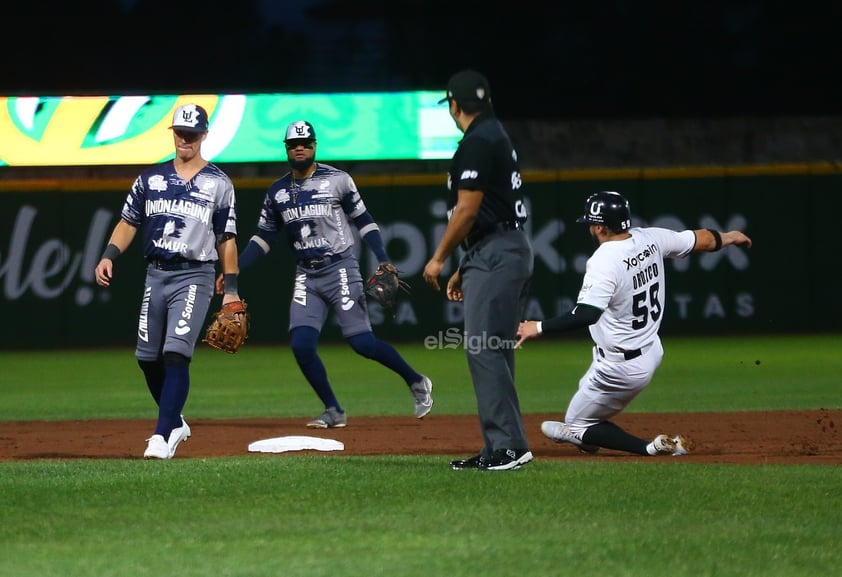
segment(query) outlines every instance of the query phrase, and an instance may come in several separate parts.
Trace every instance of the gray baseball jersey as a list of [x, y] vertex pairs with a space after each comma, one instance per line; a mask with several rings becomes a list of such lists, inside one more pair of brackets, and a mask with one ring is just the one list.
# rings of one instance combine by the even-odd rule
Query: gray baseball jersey
[[227, 175], [212, 163], [207, 164], [190, 180], [186, 182], [179, 176], [172, 161], [149, 168], [136, 179], [125, 201], [121, 214], [123, 220], [142, 229], [142, 244], [144, 257], [150, 260], [171, 260], [177, 258], [198, 261], [218, 261], [216, 245], [222, 234], [227, 233], [236, 234], [236, 204], [233, 184]]
[[[350, 221], [366, 212], [366, 207], [351, 176], [346, 172], [322, 163], [317, 163], [314, 173], [308, 178], [296, 181], [289, 172], [269, 187], [259, 218], [258, 228], [268, 239], [284, 232], [298, 264], [294, 280], [293, 297], [290, 303], [290, 330], [299, 326], [307, 326], [321, 330], [331, 307], [344, 337], [372, 331], [363, 291], [364, 285], [358, 262], [352, 249], [355, 239]], [[367, 231], [363, 229], [359, 233], [364, 236]]]
[[191, 359], [214, 293], [215, 263], [218, 259], [216, 245], [225, 233], [236, 234], [236, 203], [233, 185], [228, 176], [212, 163], [207, 164], [190, 180], [184, 181], [176, 171], [173, 162], [169, 161], [149, 168], [136, 179], [120, 213], [123, 220], [141, 229], [143, 254], [149, 262], [139, 316], [136, 355], [139, 360], [156, 360], [162, 352], [175, 352]]
[[322, 163], [317, 163], [315, 172], [307, 179], [296, 181], [289, 172], [269, 187], [258, 221], [258, 229], [266, 232], [268, 237], [275, 237], [282, 229], [297, 260], [306, 261], [344, 253], [356, 243], [349, 221], [366, 212], [366, 207], [351, 176], [343, 171]]

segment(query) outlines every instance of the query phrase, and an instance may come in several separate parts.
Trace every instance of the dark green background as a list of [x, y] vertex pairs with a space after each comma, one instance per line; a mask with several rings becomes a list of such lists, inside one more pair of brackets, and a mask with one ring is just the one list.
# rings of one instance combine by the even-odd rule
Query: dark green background
[[[738, 271], [724, 254], [710, 271], [701, 267], [701, 255], [691, 255], [684, 271], [667, 264], [668, 299], [662, 333], [762, 333], [837, 330], [842, 326], [842, 310], [834, 288], [839, 260], [834, 239], [841, 210], [839, 174], [805, 174], [668, 178], [645, 178], [641, 175], [620, 178], [564, 179], [541, 173], [525, 179], [525, 193], [530, 207], [529, 234], [540, 241], [539, 233], [556, 232], [553, 242], [535, 242], [544, 248], [536, 256], [529, 317], [552, 316], [566, 309], [575, 300], [582, 278], [582, 265], [594, 247], [583, 226], [574, 223], [589, 193], [600, 190], [618, 190], [630, 199], [635, 224], [653, 224], [675, 228], [732, 227], [741, 221], [756, 245], [746, 253], [748, 266]], [[1, 193], [6, 209], [0, 213], [0, 284], [8, 326], [0, 335], [0, 347], [5, 349], [80, 346], [133, 345], [144, 268], [138, 239], [117, 262], [114, 282], [108, 291], [94, 285], [92, 271], [115, 222], [129, 186], [104, 189], [92, 180], [90, 190], [78, 185], [69, 190], [7, 190]], [[416, 235], [388, 241], [389, 253], [413, 287], [411, 296], [404, 298], [395, 319], [372, 307], [376, 334], [389, 340], [420, 340], [461, 325], [451, 303], [425, 285], [420, 274], [446, 223], [441, 211], [446, 191], [434, 176], [410, 181], [357, 178], [357, 183], [370, 210], [389, 238], [395, 229], [406, 228]], [[288, 246], [279, 244], [263, 261], [241, 274], [240, 293], [248, 300], [253, 315], [251, 343], [286, 343], [288, 310], [294, 266]], [[237, 184], [240, 246], [252, 235], [267, 182]], [[28, 237], [13, 233], [16, 219], [25, 211], [37, 211]], [[88, 235], [96, 211], [105, 211], [109, 220], [103, 238]], [[33, 267], [55, 271], [46, 279], [32, 277]], [[329, 321], [324, 338], [340, 338], [336, 327]], [[367, 247], [362, 258], [365, 273], [373, 266]], [[68, 266], [75, 262], [76, 270], [60, 287]], [[676, 296], [689, 299], [682, 317]], [[11, 254], [14, 245], [22, 256], [16, 267]], [[750, 298], [751, 311], [736, 302]], [[709, 312], [711, 299], [720, 304]], [[90, 294], [89, 303], [77, 296]]]

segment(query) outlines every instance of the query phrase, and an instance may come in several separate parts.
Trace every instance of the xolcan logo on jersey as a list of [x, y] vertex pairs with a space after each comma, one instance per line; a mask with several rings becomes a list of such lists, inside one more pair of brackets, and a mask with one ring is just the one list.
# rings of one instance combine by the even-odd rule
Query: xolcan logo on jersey
[[636, 255], [632, 257], [624, 259], [623, 261], [626, 265], [626, 270], [639, 267], [643, 261], [650, 257], [659, 250], [655, 244], [651, 244]]

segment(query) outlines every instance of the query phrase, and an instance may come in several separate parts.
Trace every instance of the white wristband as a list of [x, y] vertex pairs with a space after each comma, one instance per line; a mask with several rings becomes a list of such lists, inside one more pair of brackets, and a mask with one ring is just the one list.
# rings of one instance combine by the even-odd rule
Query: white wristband
[[542, 322], [543, 321], [538, 321], [536, 324], [536, 326], [537, 334], [540, 335], [543, 333]]

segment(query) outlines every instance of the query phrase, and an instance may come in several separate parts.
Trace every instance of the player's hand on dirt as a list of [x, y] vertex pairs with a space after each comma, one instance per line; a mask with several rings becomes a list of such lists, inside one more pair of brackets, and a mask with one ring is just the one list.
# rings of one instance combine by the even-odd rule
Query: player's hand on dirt
[[432, 288], [437, 291], [439, 291], [440, 287], [438, 279], [441, 273], [444, 263], [433, 259], [431, 259], [424, 268], [423, 277], [426, 283]]
[[524, 321], [520, 323], [515, 336], [519, 339], [515, 346], [516, 349], [521, 347], [522, 343], [528, 340], [536, 338], [539, 336], [537, 325], [537, 321]]
[[110, 282], [113, 274], [113, 261], [110, 259], [101, 259], [95, 269], [95, 281], [101, 286], [106, 287], [110, 286]]
[[458, 269], [449, 279], [446, 290], [446, 295], [449, 300], [457, 302], [463, 302], [463, 294], [461, 286], [461, 273]]

